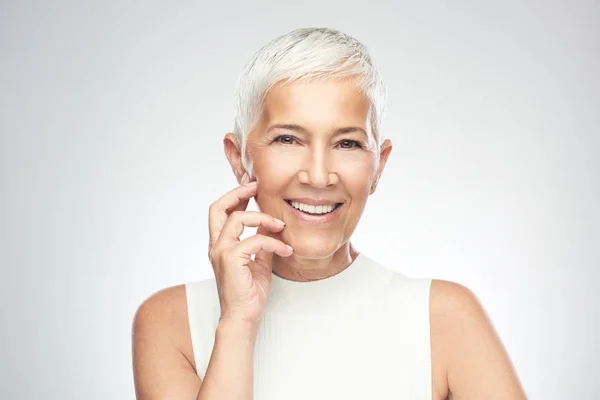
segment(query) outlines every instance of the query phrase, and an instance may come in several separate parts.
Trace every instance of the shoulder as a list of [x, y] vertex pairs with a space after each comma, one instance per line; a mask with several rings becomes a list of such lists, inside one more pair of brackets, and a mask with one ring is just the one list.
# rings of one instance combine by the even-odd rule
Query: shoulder
[[447, 384], [448, 392], [460, 398], [521, 399], [525, 398], [513, 367], [500, 339], [479, 298], [468, 287], [455, 282], [440, 280], [432, 280], [430, 294], [430, 313], [432, 357], [438, 361], [436, 374]]
[[430, 309], [433, 316], [444, 319], [449, 318], [453, 320], [457, 317], [466, 316], [480, 320], [486, 318], [481, 303], [476, 295], [470, 289], [463, 285], [455, 282], [443, 280], [435, 280], [431, 280], [430, 291]]
[[136, 312], [133, 323], [134, 332], [141, 328], [175, 332], [179, 333], [184, 332], [189, 332], [189, 311], [203, 311], [198, 308], [214, 306], [215, 301], [218, 300], [214, 279], [208, 279], [209, 280], [195, 281], [186, 283], [165, 288], [154, 293], [147, 298], [141, 303]]
[[132, 330], [132, 349], [134, 380], [137, 398], [167, 398], [189, 396], [197, 392], [199, 380], [195, 373], [196, 369], [191, 342], [187, 314], [186, 285], [181, 284], [163, 289], [151, 295], [140, 304], [134, 316]]
[[167, 336], [171, 337], [175, 336], [179, 339], [175, 342], [180, 344], [185, 341], [185, 331], [189, 334], [189, 330], [187, 326], [187, 306], [186, 285], [182, 284], [165, 288], [152, 294], [140, 304], [134, 316], [132, 329], [134, 340], [159, 336]]
[[431, 281], [429, 306], [432, 342], [432, 349], [437, 352], [438, 358], [444, 359], [444, 365], [449, 364], [453, 356], [452, 349], [463, 344], [466, 337], [490, 336], [491, 323], [486, 314], [480, 301], [473, 291], [461, 284], [454, 282], [435, 279]]
[[184, 391], [188, 396], [195, 391], [198, 383], [195, 372], [195, 366], [193, 354], [191, 348], [190, 333], [187, 321], [187, 311], [185, 285], [178, 285], [163, 289], [153, 294], [143, 301], [138, 308], [133, 319], [132, 336], [133, 371], [136, 394], [138, 398], [161, 398], [181, 396]]
[[165, 288], [154, 293], [144, 300], [138, 308], [134, 319], [134, 323], [139, 322], [162, 321], [169, 320], [172, 322], [183, 319], [187, 321], [188, 313], [188, 307], [191, 302], [207, 302], [213, 299], [216, 292], [216, 286], [213, 279], [190, 282]]
[[207, 303], [203, 295], [208, 290], [202, 290], [208, 288], [206, 283], [199, 281], [172, 286], [160, 290], [152, 294], [139, 305], [134, 317], [132, 327], [132, 337], [134, 349], [147, 347], [167, 352], [171, 351], [183, 357], [181, 361], [191, 366], [195, 371], [196, 365], [193, 348], [192, 333], [190, 326], [190, 311], [195, 313], [202, 312], [201, 305]]
[[429, 301], [429, 308], [432, 345], [434, 351], [442, 348], [442, 352], [437, 352], [438, 358], [444, 359], [444, 364], [449, 364], [453, 355], [451, 349], [463, 344], [465, 339], [471, 336], [477, 337], [490, 336], [492, 326], [479, 299], [472, 290], [462, 284], [450, 281], [433, 279], [430, 284]]
[[154, 293], [141, 302], [137, 310], [134, 319], [134, 324], [145, 323], [156, 323], [158, 318], [162, 320], [167, 319], [171, 320], [180, 318], [183, 313], [187, 309], [186, 302], [186, 284], [179, 285], [168, 287]]
[[134, 344], [140, 341], [162, 342], [171, 344], [187, 358], [190, 363], [195, 367], [195, 362], [193, 350], [192, 328], [211, 326], [212, 321], [218, 313], [218, 295], [214, 278], [200, 281], [195, 281], [165, 288], [154, 293], [144, 300], [139, 306], [133, 319], [132, 332]]

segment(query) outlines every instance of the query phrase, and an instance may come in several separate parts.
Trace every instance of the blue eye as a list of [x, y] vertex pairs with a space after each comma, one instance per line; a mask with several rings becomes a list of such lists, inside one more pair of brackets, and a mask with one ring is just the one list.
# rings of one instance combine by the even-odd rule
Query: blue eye
[[282, 144], [286, 144], [287, 145], [292, 144], [295, 142], [295, 138], [291, 136], [287, 135], [283, 135], [276, 137], [273, 141], [273, 142], [277, 142]]

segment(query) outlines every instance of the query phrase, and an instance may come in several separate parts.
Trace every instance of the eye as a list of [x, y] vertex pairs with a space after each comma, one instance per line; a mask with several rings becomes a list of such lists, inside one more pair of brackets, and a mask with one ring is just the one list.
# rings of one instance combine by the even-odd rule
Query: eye
[[345, 149], [360, 148], [362, 147], [359, 142], [358, 142], [354, 140], [344, 140], [339, 143], [340, 147]]
[[277, 137], [272, 141], [282, 144], [289, 145], [296, 143], [295, 142], [295, 138], [292, 136], [286, 135], [282, 135]]

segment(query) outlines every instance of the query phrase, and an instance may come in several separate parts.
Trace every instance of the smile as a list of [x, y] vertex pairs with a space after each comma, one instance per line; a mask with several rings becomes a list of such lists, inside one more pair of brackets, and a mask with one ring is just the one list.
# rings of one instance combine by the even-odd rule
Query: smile
[[337, 218], [343, 207], [343, 203], [326, 202], [322, 202], [322, 204], [308, 204], [304, 202], [300, 202], [295, 200], [285, 200], [288, 209], [293, 216], [298, 220], [305, 223], [314, 224], [320, 224], [327, 223]]
[[302, 203], [297, 201], [289, 200], [285, 200], [288, 204], [297, 210], [301, 211], [308, 214], [315, 215], [327, 214], [332, 212], [343, 203], [326, 204], [318, 205], [313, 205]]

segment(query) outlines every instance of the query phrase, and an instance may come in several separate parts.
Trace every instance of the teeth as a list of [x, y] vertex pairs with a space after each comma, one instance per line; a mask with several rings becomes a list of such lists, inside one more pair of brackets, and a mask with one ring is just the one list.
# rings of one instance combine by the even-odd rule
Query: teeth
[[296, 201], [291, 201], [291, 205], [295, 208], [310, 214], [325, 214], [331, 212], [335, 207], [335, 205], [320, 205], [316, 206], [300, 203]]

